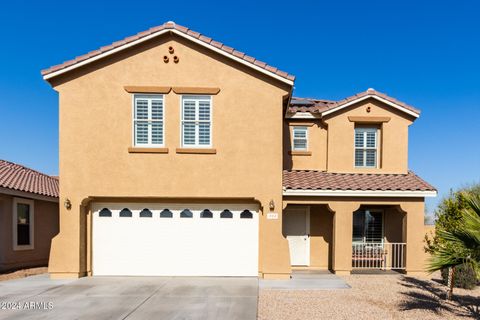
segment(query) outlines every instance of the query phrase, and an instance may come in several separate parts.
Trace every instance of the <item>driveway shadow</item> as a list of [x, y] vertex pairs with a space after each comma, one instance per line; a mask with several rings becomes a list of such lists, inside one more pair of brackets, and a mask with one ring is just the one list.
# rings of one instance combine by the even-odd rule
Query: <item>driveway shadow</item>
[[400, 284], [408, 290], [400, 293], [405, 297], [399, 306], [402, 311], [418, 309], [429, 310], [439, 315], [442, 312], [447, 312], [458, 317], [462, 317], [480, 319], [480, 297], [469, 295], [454, 295], [452, 301], [446, 300], [446, 294], [447, 288], [431, 281], [418, 279], [410, 277], [404, 276], [400, 279]]

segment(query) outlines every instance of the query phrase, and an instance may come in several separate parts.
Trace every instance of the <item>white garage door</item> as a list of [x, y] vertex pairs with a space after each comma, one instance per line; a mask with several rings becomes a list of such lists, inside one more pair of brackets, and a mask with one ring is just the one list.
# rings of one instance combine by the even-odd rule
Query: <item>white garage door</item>
[[258, 207], [246, 205], [223, 205], [145, 204], [135, 203], [130, 204], [96, 203], [93, 206], [92, 246], [92, 267], [94, 275], [159, 276], [258, 276]]

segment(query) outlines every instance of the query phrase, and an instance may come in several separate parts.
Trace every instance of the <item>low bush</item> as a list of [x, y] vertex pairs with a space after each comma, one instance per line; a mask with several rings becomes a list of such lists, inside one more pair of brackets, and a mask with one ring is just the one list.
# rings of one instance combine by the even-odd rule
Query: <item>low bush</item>
[[[478, 280], [475, 273], [474, 269], [469, 265], [460, 265], [455, 268], [454, 283], [455, 287], [460, 288], [468, 289], [470, 290], [476, 287]], [[448, 269], [443, 269], [441, 272], [442, 278], [446, 286], [448, 282]]]

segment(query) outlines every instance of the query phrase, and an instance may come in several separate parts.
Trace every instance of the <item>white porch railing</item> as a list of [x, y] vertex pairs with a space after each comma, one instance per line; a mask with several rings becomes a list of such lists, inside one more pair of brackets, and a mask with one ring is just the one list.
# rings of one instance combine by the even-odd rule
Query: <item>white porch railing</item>
[[398, 269], [403, 270], [406, 266], [405, 262], [406, 252], [406, 243], [370, 242], [354, 242], [352, 245], [352, 269], [379, 269], [383, 270]]

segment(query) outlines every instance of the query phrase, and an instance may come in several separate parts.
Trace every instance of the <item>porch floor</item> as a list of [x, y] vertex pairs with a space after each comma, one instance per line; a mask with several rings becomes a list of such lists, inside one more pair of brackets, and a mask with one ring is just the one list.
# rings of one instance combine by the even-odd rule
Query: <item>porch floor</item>
[[404, 270], [396, 270], [398, 269], [392, 270], [370, 269], [353, 269], [351, 272], [351, 274], [367, 275], [394, 275], [403, 274], [405, 273]]
[[293, 270], [292, 273], [291, 279], [287, 280], [270, 280], [260, 279], [259, 284], [260, 289], [269, 290], [320, 290], [343, 289], [352, 288], [343, 279], [332, 273], [327, 270]]

